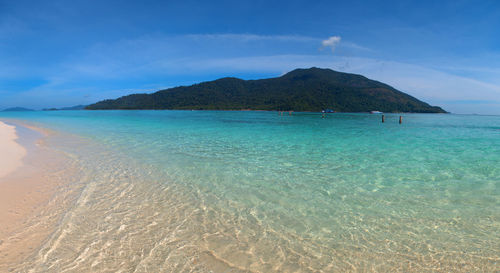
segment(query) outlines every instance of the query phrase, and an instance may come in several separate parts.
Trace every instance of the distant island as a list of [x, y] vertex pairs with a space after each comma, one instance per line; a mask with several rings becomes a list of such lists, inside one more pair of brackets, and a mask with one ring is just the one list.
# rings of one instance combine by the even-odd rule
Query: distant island
[[84, 109], [93, 110], [120, 109], [184, 109], [207, 110], [269, 110], [318, 112], [328, 108], [338, 112], [368, 112], [372, 111], [393, 112], [438, 113], [447, 113], [443, 109], [437, 106], [432, 106], [394, 88], [386, 84], [369, 79], [361, 75], [339, 72], [330, 69], [312, 68], [307, 69], [296, 69], [280, 77], [256, 80], [245, 80], [229, 77], [187, 86], [183, 86], [161, 90], [151, 94], [134, 94], [114, 99], [105, 100], [89, 105]]
[[46, 108], [42, 110], [44, 111], [52, 111], [69, 110], [84, 110], [86, 107], [86, 105], [77, 105], [75, 106], [68, 107], [56, 108]]
[[10, 108], [8, 108], [1, 111], [5, 112], [14, 111], [16, 112], [29, 111], [35, 111], [32, 109], [21, 107], [12, 107]]

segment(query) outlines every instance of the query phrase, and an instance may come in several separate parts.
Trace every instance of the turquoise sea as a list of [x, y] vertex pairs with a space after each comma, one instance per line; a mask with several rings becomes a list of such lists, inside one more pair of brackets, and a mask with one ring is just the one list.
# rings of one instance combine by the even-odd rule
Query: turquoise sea
[[46, 138], [46, 144], [69, 155], [79, 166], [78, 174], [68, 182], [80, 184], [78, 196], [50, 237], [18, 270], [29, 272], [394, 272], [498, 272], [500, 265], [500, 116], [436, 114], [403, 114], [403, 124], [398, 124], [398, 115], [386, 114], [386, 123], [380, 123], [381, 115], [359, 114], [329, 114], [324, 120], [320, 114], [302, 113], [282, 116], [275, 112], [223, 111], [55, 111], [47, 112], [0, 113], [0, 120], [33, 125], [57, 132]]

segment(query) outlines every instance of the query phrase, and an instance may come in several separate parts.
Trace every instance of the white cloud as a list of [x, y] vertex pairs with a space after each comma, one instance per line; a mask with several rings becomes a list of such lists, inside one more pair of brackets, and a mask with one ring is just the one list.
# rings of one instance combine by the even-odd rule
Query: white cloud
[[222, 42], [232, 41], [237, 42], [253, 42], [257, 41], [278, 42], [314, 43], [321, 42], [322, 48], [329, 47], [333, 52], [338, 46], [358, 51], [374, 51], [371, 49], [349, 41], [343, 41], [340, 45], [341, 37], [339, 36], [333, 36], [325, 40], [318, 38], [309, 36], [297, 35], [268, 35], [246, 34], [228, 33], [226, 34], [191, 34], [179, 36], [178, 38], [186, 38], [199, 41], [214, 41], [218, 40]]
[[339, 36], [332, 36], [327, 39], [322, 41], [322, 48], [330, 47], [333, 53], [335, 50], [336, 46], [340, 43], [341, 39], [341, 37]]

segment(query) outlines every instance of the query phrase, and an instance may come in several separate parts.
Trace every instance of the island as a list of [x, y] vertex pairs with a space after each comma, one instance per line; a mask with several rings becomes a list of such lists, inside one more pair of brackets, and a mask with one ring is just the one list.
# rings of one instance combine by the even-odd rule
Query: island
[[229, 77], [187, 86], [181, 86], [158, 91], [151, 94], [133, 94], [114, 99], [105, 100], [89, 105], [84, 109], [91, 110], [134, 109], [150, 109], [159, 110], [163, 109], [194, 110], [268, 110], [318, 112], [328, 108], [338, 112], [368, 112], [372, 111], [391, 112], [440, 113], [447, 113], [442, 108], [430, 105], [396, 89], [384, 83], [369, 79], [361, 75], [334, 71], [335, 70], [312, 67], [308, 69], [296, 69], [279, 77], [255, 80], [245, 80]]
[[1, 111], [4, 112], [18, 112], [31, 111], [35, 111], [32, 109], [21, 107], [10, 107], [12, 108], [7, 108]]
[[54, 108], [46, 108], [42, 110], [44, 111], [57, 111], [74, 110], [84, 110], [86, 106], [87, 105], [75, 105], [77, 106], [66, 107], [58, 108], [52, 107]]

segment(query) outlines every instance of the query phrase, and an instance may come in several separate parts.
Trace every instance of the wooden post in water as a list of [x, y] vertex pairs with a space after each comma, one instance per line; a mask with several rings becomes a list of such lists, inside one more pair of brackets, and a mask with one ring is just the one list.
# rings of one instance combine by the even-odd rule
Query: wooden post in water
[[382, 115], [382, 123], [386, 122], [385, 121], [385, 115]]
[[400, 116], [399, 119], [399, 124], [402, 124], [402, 116]]
[[289, 115], [292, 115], [292, 111], [289, 111]]

